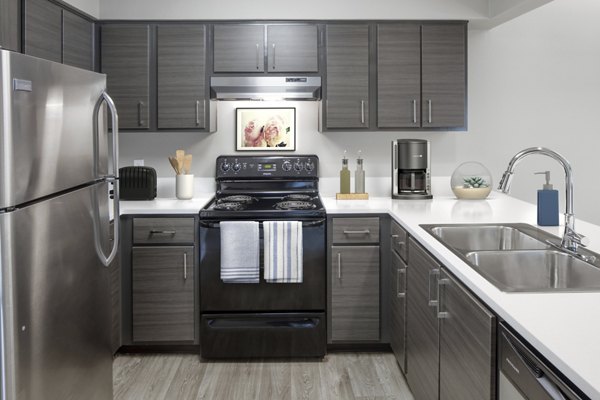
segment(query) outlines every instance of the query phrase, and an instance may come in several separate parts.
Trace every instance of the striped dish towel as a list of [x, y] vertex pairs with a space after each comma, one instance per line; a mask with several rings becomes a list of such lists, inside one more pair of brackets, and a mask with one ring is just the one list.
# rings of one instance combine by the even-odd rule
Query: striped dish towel
[[255, 221], [222, 221], [220, 224], [221, 248], [221, 280], [225, 283], [259, 283], [259, 254], [260, 248], [259, 223]]
[[267, 282], [274, 283], [299, 283], [303, 282], [303, 252], [302, 229], [302, 222], [296, 221], [263, 221], [264, 239], [264, 277]]

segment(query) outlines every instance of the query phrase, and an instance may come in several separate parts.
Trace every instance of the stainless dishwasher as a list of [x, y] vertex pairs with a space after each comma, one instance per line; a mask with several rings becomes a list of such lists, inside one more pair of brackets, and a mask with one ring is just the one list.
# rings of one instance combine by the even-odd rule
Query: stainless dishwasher
[[498, 388], [499, 392], [499, 400], [581, 400], [588, 398], [578, 394], [562, 380], [529, 349], [525, 343], [510, 332], [502, 322], [499, 331], [499, 356], [498, 360], [499, 376]]

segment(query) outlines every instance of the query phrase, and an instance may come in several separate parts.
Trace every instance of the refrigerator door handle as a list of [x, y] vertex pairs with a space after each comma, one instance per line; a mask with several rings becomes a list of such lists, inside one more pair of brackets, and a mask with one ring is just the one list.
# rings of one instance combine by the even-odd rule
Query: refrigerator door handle
[[[108, 267], [112, 262], [116, 256], [118, 249], [120, 239], [119, 235], [120, 231], [120, 210], [119, 205], [120, 199], [118, 178], [119, 171], [118, 164], [119, 157], [118, 150], [118, 114], [113, 99], [105, 92], [103, 92], [95, 108], [95, 116], [94, 114], [96, 136], [94, 145], [98, 145], [99, 140], [98, 129], [98, 124], [100, 108], [102, 102], [106, 102], [108, 108], [111, 114], [112, 132], [112, 137], [111, 141], [112, 147], [109, 165], [112, 165], [112, 173], [105, 177], [106, 181], [113, 184], [113, 242], [111, 251], [108, 256], [105, 255], [97, 235], [95, 245], [99, 256], [103, 264]], [[98, 150], [94, 151], [97, 162]]]

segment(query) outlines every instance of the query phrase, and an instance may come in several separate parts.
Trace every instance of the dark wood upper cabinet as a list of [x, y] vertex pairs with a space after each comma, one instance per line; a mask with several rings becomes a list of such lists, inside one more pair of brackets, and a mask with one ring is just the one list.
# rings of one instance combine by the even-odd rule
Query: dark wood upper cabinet
[[423, 24], [422, 32], [422, 126], [428, 128], [466, 128], [466, 24]]
[[265, 27], [261, 24], [225, 24], [214, 26], [213, 48], [214, 54], [214, 72], [263, 72], [265, 67], [264, 58], [264, 41]]
[[0, 0], [0, 47], [15, 51], [21, 51], [21, 42], [20, 38], [21, 34], [21, 0]]
[[24, 0], [25, 10], [24, 53], [34, 56], [57, 62], [62, 62], [62, 9], [57, 5], [46, 0]]
[[327, 70], [326, 79], [325, 122], [325, 128], [369, 128], [369, 26], [365, 24], [333, 24], [326, 27], [326, 66]]
[[318, 72], [318, 30], [316, 25], [269, 25], [267, 28], [267, 50], [268, 72]]
[[88, 70], [94, 70], [93, 39], [93, 34], [94, 24], [91, 22], [68, 11], [64, 10], [63, 13], [63, 63]]
[[158, 25], [157, 30], [157, 62], [158, 128], [206, 128], [208, 103], [207, 102], [205, 64], [205, 25], [182, 25]]
[[377, 83], [378, 94], [377, 101], [377, 128], [406, 128], [421, 127], [421, 25], [416, 23], [402, 23], [400, 24], [384, 24], [378, 25], [377, 32], [378, 51], [377, 56], [377, 70], [378, 74]]
[[119, 127], [126, 129], [147, 129], [149, 125], [149, 70], [150, 66], [149, 53], [149, 25], [106, 24], [101, 27], [101, 72], [107, 74], [107, 89], [114, 101], [119, 111]]

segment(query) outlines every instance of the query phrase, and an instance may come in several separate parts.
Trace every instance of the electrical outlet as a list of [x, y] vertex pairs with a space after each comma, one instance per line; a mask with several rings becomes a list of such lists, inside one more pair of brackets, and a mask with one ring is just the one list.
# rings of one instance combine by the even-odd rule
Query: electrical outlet
[[140, 160], [134, 160], [133, 165], [136, 166], [144, 166], [144, 160], [142, 159], [138, 159]]

